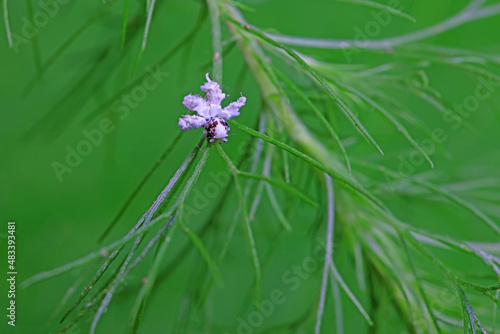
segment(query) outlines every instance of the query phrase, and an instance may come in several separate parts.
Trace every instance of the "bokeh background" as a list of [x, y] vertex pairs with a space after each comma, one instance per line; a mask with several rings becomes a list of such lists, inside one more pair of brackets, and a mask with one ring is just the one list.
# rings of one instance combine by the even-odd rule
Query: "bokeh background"
[[[180, 103], [187, 93], [198, 93], [206, 72], [211, 72], [212, 51], [209, 19], [205, 19], [195, 37], [161, 66], [162, 81], [122, 119], [108, 108], [96, 109], [143, 74], [164, 56], [171, 53], [200, 20], [200, 1], [164, 0], [157, 2], [145, 51], [135, 73], [134, 68], [142, 37], [144, 21], [138, 14], [137, 33], [128, 37], [124, 49], [119, 46], [123, 5], [122, 0], [109, 4], [71, 0], [57, 5], [57, 11], [26, 44], [19, 44], [17, 51], [9, 48], [4, 28], [0, 36], [0, 172], [1, 253], [5, 254], [7, 220], [17, 223], [17, 320], [15, 328], [8, 327], [2, 313], [2, 333], [54, 333], [60, 328], [59, 319], [79, 291], [64, 300], [68, 288], [78, 281], [81, 289], [97, 267], [97, 263], [21, 290], [19, 282], [39, 272], [56, 267], [100, 248], [98, 238], [157, 159], [179, 132], [176, 120], [186, 111]], [[205, 306], [196, 305], [202, 279], [210, 273], [195, 248], [179, 257], [179, 251], [191, 242], [179, 233], [165, 261], [165, 271], [152, 294], [139, 333], [236, 333], [239, 317], [246, 319], [250, 311], [253, 273], [242, 230], [238, 228], [221, 271], [225, 286], [214, 288], [206, 298]], [[316, 209], [293, 202], [283, 204], [294, 231], [283, 233], [269, 203], [264, 200], [253, 224], [258, 247], [267, 263], [264, 269], [263, 299], [275, 289], [283, 290], [285, 299], [258, 328], [251, 328], [254, 333], [312, 333], [321, 277], [321, 264], [314, 268], [294, 291], [282, 278], [284, 273], [309, 258], [317, 244], [318, 226], [325, 218], [324, 200], [318, 199], [320, 207]], [[412, 108], [429, 127], [443, 129], [448, 139], [432, 156], [436, 167], [432, 171], [425, 163], [417, 167], [416, 173], [432, 173], [434, 179], [450, 185], [480, 179], [484, 187], [463, 194], [497, 222], [500, 218], [499, 93], [496, 89], [467, 120], [471, 128], [452, 129], [430, 105], [406, 96], [393, 96], [403, 104]], [[372, 20], [369, 9], [351, 4], [321, 0], [297, 1], [273, 0], [241, 1], [253, 10], [245, 12], [246, 18], [255, 26], [292, 35], [323, 38], [355, 38], [355, 29]], [[498, 239], [466, 212], [435, 198], [381, 194], [383, 201], [400, 217], [410, 224], [454, 237], [496, 243]], [[380, 158], [343, 117], [339, 116], [339, 133], [348, 145], [349, 155], [373, 160], [396, 169], [401, 155], [411, 153], [411, 147], [385, 122], [369, 109], [360, 117], [387, 154]], [[199, 139], [202, 131], [185, 132], [173, 151], [139, 192], [105, 242], [120, 238], [146, 210]], [[224, 58], [224, 90], [231, 98], [244, 94], [248, 100], [238, 121], [251, 127], [256, 126], [261, 106], [259, 89], [236, 46]], [[425, 41], [430, 44], [457, 47], [490, 54], [500, 54], [500, 19], [496, 16], [465, 25]], [[402, 0], [405, 12], [418, 19], [415, 24], [395, 17], [377, 38], [397, 35], [434, 24], [455, 13], [466, 5], [468, 1], [412, 1]], [[127, 284], [114, 298], [98, 329], [99, 333], [120, 333], [128, 331], [131, 307], [150, 262], [146, 260], [127, 280]], [[426, 70], [429, 80], [451, 106], [474, 93], [476, 85], [469, 74], [444, 66], [432, 65]], [[109, 117], [116, 127], [69, 172], [58, 178], [53, 167], [54, 162], [64, 163], [70, 147], [74, 149], [85, 138], [84, 131], [96, 129], [103, 117]], [[203, 238], [208, 246], [223, 242], [238, 204], [233, 191], [215, 225]], [[33, 13], [42, 10], [42, 2], [29, 1], [8, 1], [11, 32], [21, 35], [32, 4]], [[404, 320], [388, 306], [373, 319], [378, 322], [377, 333], [405, 333]], [[343, 295], [345, 333], [370, 332], [364, 320]], [[233, 128], [224, 149], [236, 162], [249, 136]], [[355, 282], [353, 259], [343, 250], [340, 236], [336, 260], [346, 282]], [[226, 168], [221, 158], [214, 153], [196, 187], [201, 190], [210, 179], [209, 174]], [[197, 232], [216, 208], [212, 203], [190, 218], [189, 225]], [[27, 94], [26, 89], [37, 75], [37, 61], [45, 65], [64, 43], [71, 43], [44, 72]], [[450, 265], [482, 273], [476, 263], [459, 256], [447, 256]], [[381, 54], [363, 52], [353, 58], [352, 63], [377, 63]], [[338, 64], [347, 63], [341, 51], [317, 51], [322, 57]], [[332, 333], [335, 326], [332, 306], [328, 303], [323, 333]], [[292, 158], [292, 174], [301, 180], [301, 163]], [[6, 286], [3, 278], [0, 284], [3, 311], [6, 304]], [[89, 324], [83, 320], [71, 333], [87, 332]], [[136, 13], [144, 3], [131, 0], [131, 13]], [[352, 289], [363, 302], [370, 298], [353, 285]], [[101, 9], [104, 13], [86, 26], [86, 22]], [[449, 290], [442, 295], [459, 306]], [[72, 41], [72, 35], [82, 27], [86, 29]], [[416, 139], [424, 140], [425, 134], [414, 131]], [[168, 271], [168, 265], [179, 261], [174, 270]], [[483, 300], [484, 310], [494, 307]], [[211, 201], [216, 202], [223, 194], [222, 190]]]

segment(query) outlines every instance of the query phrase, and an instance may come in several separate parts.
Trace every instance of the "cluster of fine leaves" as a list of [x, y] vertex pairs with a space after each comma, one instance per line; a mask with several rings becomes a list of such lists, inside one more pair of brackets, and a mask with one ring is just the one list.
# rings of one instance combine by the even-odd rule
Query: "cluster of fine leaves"
[[[444, 66], [459, 72], [487, 77], [495, 82], [500, 82], [495, 72], [500, 64], [499, 56], [425, 43], [428, 38], [484, 18], [500, 15], [500, 5], [471, 0], [459, 13], [432, 26], [390, 38], [369, 40], [361, 45], [348, 40], [319, 39], [268, 33], [272, 27], [256, 27], [244, 18], [251, 9], [242, 3], [228, 0], [208, 0], [201, 3], [196, 25], [155, 64], [161, 67], [177, 53], [189, 46], [205, 25], [210, 24], [212, 53], [211, 70], [214, 79], [222, 85], [226, 74], [224, 60], [233, 47], [260, 91], [260, 99], [256, 125], [229, 120], [230, 128], [246, 141], [241, 156], [231, 156], [220, 142], [209, 143], [204, 136], [193, 148], [160, 194], [125, 236], [77, 260], [38, 274], [24, 281], [23, 287], [93, 264], [99, 267], [84, 285], [79, 280], [72, 289], [80, 289], [80, 294], [64, 296], [61, 307], [68, 309], [62, 316], [60, 333], [68, 332], [86, 319], [90, 333], [95, 333], [125, 281], [140, 266], [147, 272], [135, 290], [130, 315], [130, 332], [138, 332], [146, 317], [151, 296], [167, 276], [177, 270], [186, 254], [197, 252], [198, 260], [194, 290], [196, 309], [211, 310], [210, 292], [224, 288], [224, 273], [232, 269], [227, 259], [239, 235], [245, 240], [246, 257], [240, 258], [251, 267], [252, 286], [240, 286], [248, 297], [233, 302], [243, 316], [262, 303], [265, 282], [274, 280], [265, 274], [279, 241], [274, 241], [269, 248], [260, 247], [258, 228], [269, 222], [258, 213], [268, 209], [279, 231], [276, 238], [306, 228], [293, 216], [305, 212], [312, 232], [303, 239], [315, 240], [318, 235], [324, 242], [324, 260], [316, 292], [307, 302], [296, 306], [304, 316], [291, 318], [277, 327], [260, 328], [269, 332], [343, 332], [353, 318], [343, 313], [343, 307], [352, 307], [368, 331], [388, 333], [383, 321], [393, 311], [399, 315], [402, 329], [412, 333], [494, 333], [496, 326], [500, 270], [499, 244], [478, 240], [462, 240], [454, 235], [454, 222], [436, 220], [450, 231], [445, 235], [413, 224], [385, 202], [392, 196], [435, 201], [469, 216], [470, 228], [482, 223], [498, 241], [500, 225], [463, 194], [467, 191], [488, 190], [489, 184], [478, 180], [462, 188], [441, 182], [438, 174], [431, 172], [435, 164], [421, 139], [433, 135], [433, 126], [422, 120], [422, 113], [403, 102], [401, 97], [417, 100], [434, 111], [458, 120], [461, 116], [449, 110], [447, 99], [429, 80], [428, 69], [434, 65]], [[124, 54], [113, 52], [118, 49], [135, 54], [130, 70], [134, 77], [83, 118], [90, 123], [124, 92], [139, 84], [148, 73], [138, 74], [142, 59], [150, 46], [148, 39], [158, 7], [165, 1], [148, 0], [138, 9], [125, 0], [121, 29], [114, 42], [103, 47], [95, 65], [54, 106], [35, 126], [56, 132], [82, 109], [78, 102], [96, 75], [103, 76], [118, 66]], [[195, 222], [186, 219], [188, 198], [199, 178], [203, 178], [207, 163], [214, 158], [222, 161], [230, 177], [219, 196], [211, 202], [209, 214]], [[391, 155], [371, 129], [367, 113], [385, 124], [384, 130], [426, 162], [426, 171], [406, 175], [385, 163], [384, 155]], [[39, 67], [37, 74], [28, 84], [24, 93], [29, 94], [75, 39], [104, 14], [116, 1], [108, 0]], [[385, 11], [400, 19], [414, 22], [415, 18], [399, 9], [368, 0], [342, 0], [352, 5]], [[160, 163], [154, 163], [100, 238], [104, 240]], [[343, 63], [323, 55], [352, 49], [373, 58], [377, 62]], [[480, 276], [449, 263], [448, 259], [456, 255], [480, 262]], [[445, 289], [454, 292], [455, 302], [441, 305], [434, 298]], [[165, 161], [183, 136], [179, 131], [158, 161]], [[189, 242], [175, 249], [175, 257], [168, 256], [183, 233]], [[7, 1], [3, 1], [5, 24], [10, 41]], [[353, 259], [350, 265], [340, 264], [340, 253]], [[365, 144], [370, 150], [357, 152], [352, 143]], [[224, 231], [216, 243], [211, 238], [220, 230]], [[463, 120], [464, 126], [473, 131], [473, 126]], [[64, 112], [69, 106], [75, 111], [71, 114]], [[348, 273], [356, 280], [343, 279]], [[233, 333], [238, 325], [228, 325]], [[134, 40], [140, 41], [137, 49]]]

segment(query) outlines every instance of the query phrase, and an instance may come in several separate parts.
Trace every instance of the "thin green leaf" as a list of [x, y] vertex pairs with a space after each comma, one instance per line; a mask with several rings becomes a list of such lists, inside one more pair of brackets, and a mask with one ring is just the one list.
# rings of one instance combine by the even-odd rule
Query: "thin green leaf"
[[[407, 107], [396, 99], [381, 91], [375, 89], [374, 93], [376, 96], [390, 105], [394, 108], [397, 108], [400, 113], [400, 117], [404, 119], [408, 122], [414, 126], [418, 128], [431, 138], [432, 134], [432, 131], [428, 125], [415, 115], [415, 112], [411, 109]], [[444, 151], [443, 145], [440, 143], [436, 143], [441, 153]], [[370, 87], [366, 87], [367, 90]]]
[[227, 20], [238, 26], [245, 31], [258, 37], [269, 44], [274, 46], [284, 51], [307, 71], [327, 92], [339, 105], [341, 109], [353, 123], [357, 129], [365, 138], [370, 143], [383, 155], [383, 152], [379, 146], [357, 118], [320, 75], [315, 71], [294, 51], [283, 44], [277, 42], [267, 36], [258, 30], [248, 25], [244, 25], [230, 17], [226, 17]]
[[427, 231], [416, 229], [410, 226], [406, 226], [418, 240], [431, 246], [439, 247], [443, 249], [450, 249], [464, 254], [471, 255], [482, 261], [491, 268], [498, 276], [500, 270], [497, 264], [499, 261], [498, 257], [494, 256], [494, 255], [484, 251], [472, 243], [466, 243], [454, 240], [447, 236], [442, 236], [427, 232]]
[[261, 297], [262, 276], [259, 258], [253, 234], [250, 223], [248, 219], [248, 215], [246, 207], [246, 200], [241, 186], [238, 179], [238, 172], [237, 168], [223, 150], [219, 144], [215, 144], [219, 153], [223, 159], [228, 165], [230, 170], [233, 175], [235, 185], [239, 199], [240, 203], [240, 212], [242, 216], [247, 239], [252, 257], [252, 261], [255, 273], [255, 297], [257, 305], [259, 305]]
[[138, 56], [137, 56], [135, 65], [132, 73], [134, 74], [142, 58], [142, 56], [145, 50], [147, 45], [147, 41], [151, 22], [156, 0], [151, 0], [151, 1], [147, 7], [147, 16], [144, 31], [143, 37], [140, 50]]
[[352, 3], [361, 5], [373, 8], [385, 10], [391, 14], [395, 15], [408, 20], [415, 23], [416, 19], [409, 15], [397, 9], [390, 6], [379, 3], [373, 1], [363, 0], [336, 0], [339, 2]]
[[105, 291], [101, 291], [90, 303], [88, 303], [84, 309], [77, 313], [75, 317], [70, 321], [62, 328], [55, 333], [57, 334], [61, 334], [66, 333], [70, 330], [81, 320], [86, 316], [93, 311], [97, 304], [101, 302], [105, 295]]
[[473, 214], [482, 221], [496, 233], [500, 236], [500, 227], [488, 217], [480, 210], [472, 204], [460, 198], [451, 192], [442, 187], [440, 187], [426, 181], [416, 178], [412, 179], [417, 183], [424, 186], [430, 190], [443, 196], [452, 202], [460, 206]]
[[463, 297], [463, 291], [459, 286], [455, 285], [454, 286], [459, 296], [460, 301], [462, 310], [462, 321], [463, 333], [466, 334], [470, 333], [471, 329], [470, 328], [470, 322], [467, 322], [467, 318], [469, 317], [466, 306], [465, 301]]
[[160, 246], [146, 278], [145, 279], [145, 284], [143, 284], [137, 296], [136, 301], [132, 309], [132, 320], [134, 328], [138, 328], [143, 312], [146, 303], [150, 293], [155, 284], [158, 273], [164, 257], [168, 248], [171, 243], [172, 237], [177, 229], [178, 224], [174, 224], [168, 232], [166, 237], [160, 245]]
[[[452, 202], [460, 206], [473, 214], [482, 221], [499, 235], [500, 235], [500, 227], [480, 210], [472, 204], [462, 199], [453, 193], [446, 189], [419, 178], [414, 177], [409, 179], [410, 181], [416, 184], [423, 186], [432, 191], [443, 196]], [[396, 180], [401, 179], [401, 176], [396, 172], [391, 170], [384, 167], [383, 171]], [[380, 171], [380, 169], [374, 166], [367, 164], [363, 164], [366, 166]]]
[[266, 185], [266, 190], [272, 206], [279, 220], [283, 226], [288, 232], [292, 231], [292, 228], [290, 224], [281, 210], [277, 200], [272, 189], [269, 185]]
[[223, 282], [218, 269], [215, 263], [207, 249], [204, 245], [202, 240], [188, 227], [184, 223], [182, 219], [182, 215], [179, 215], [179, 224], [185, 234], [186, 234], [196, 247], [206, 262], [213, 277], [216, 283], [220, 286], [222, 286]]
[[343, 176], [337, 172], [330, 168], [325, 166], [316, 160], [301, 152], [296, 149], [265, 135], [231, 119], [227, 122], [235, 126], [247, 133], [262, 139], [295, 155], [313, 166], [323, 171], [361, 195], [382, 210], [388, 212], [387, 208], [376, 198], [361, 186]]
[[396, 128], [410, 143], [416, 150], [422, 154], [429, 163], [432, 169], [434, 167], [433, 163], [431, 159], [425, 151], [411, 136], [405, 127], [388, 111], [373, 100], [353, 87], [343, 84], [337, 83], [337, 85], [346, 89], [359, 96], [363, 100], [367, 102], [370, 105], [377, 110], [389, 120]]
[[129, 11], [129, 4], [130, 0], [124, 0], [124, 6], [122, 22], [121, 37], [120, 41], [121, 47], [122, 48], [124, 47], [126, 39], [127, 30]]
[[282, 73], [279, 71], [275, 71], [279, 78], [287, 85], [291, 88], [293, 92], [297, 94], [311, 109], [316, 116], [323, 124], [339, 147], [343, 155], [350, 174], [351, 174], [351, 165], [344, 146], [341, 141], [339, 137], [335, 131], [330, 123], [323, 114], [309, 98], [290, 80]]
[[[84, 271], [83, 268], [81, 268], [75, 269], [75, 273], [76, 272], [78, 276], [67, 290], [63, 297], [61, 299], [58, 305], [54, 310], [52, 315], [51, 318], [58, 316], [69, 300], [73, 294], [73, 293], [77, 291], [84, 278], [90, 271], [94, 269], [93, 266], [88, 266]], [[97, 260], [93, 261], [97, 264]]]
[[[89, 284], [83, 289], [78, 298], [61, 318], [60, 323], [64, 322], [64, 321], [78, 306], [94, 287], [95, 285], [100, 279], [117, 257], [119, 253], [123, 248], [123, 244], [113, 251], [113, 252], [108, 258], [105, 263], [101, 266], [97, 272], [92, 278]], [[44, 272], [48, 275], [42, 277], [43, 272], [39, 274], [34, 276], [29, 284], [36, 282], [38, 277], [38, 281], [52, 277], [79, 266], [88, 262], [96, 258], [98, 256], [91, 257], [92, 253], [86, 257], [82, 258], [79, 263], [78, 260], [61, 267], [57, 268], [52, 271], [53, 275], [49, 275], [52, 273], [50, 272]], [[103, 253], [110, 252], [106, 249], [99, 252], [100, 257]], [[22, 283], [27, 287], [28, 285], [29, 279]], [[86, 259], [85, 262], [82, 260]], [[59, 269], [59, 272], [56, 271]], [[74, 264], [74, 266], [70, 265]]]
[[367, 312], [366, 312], [361, 303], [360, 303], [352, 292], [347, 285], [343, 279], [332, 261], [330, 261], [330, 269], [342, 288], [365, 319], [370, 326], [373, 326], [374, 324], [371, 318]]
[[500, 300], [494, 297], [490, 292], [500, 289], [500, 283], [488, 285], [479, 284], [470, 282], [462, 279], [455, 274], [452, 270], [445, 266], [443, 262], [431, 253], [421, 242], [411, 235], [409, 231], [402, 229], [400, 225], [394, 225], [397, 221], [393, 218], [391, 218], [394, 227], [419, 251], [432, 262], [434, 266], [440, 270], [441, 272], [452, 284], [459, 285], [473, 289], [483, 294], [488, 297], [497, 304], [500, 305]]
[[[433, 246], [440, 247], [437, 245], [442, 244], [441, 248], [447, 249], [451, 249], [465, 254], [479, 256], [466, 244], [452, 239], [448, 236], [443, 236], [432, 233], [421, 229], [417, 229], [411, 226], [407, 225], [406, 227], [412, 232], [412, 234], [421, 236], [428, 239], [432, 239], [432, 243], [429, 242], [428, 244]], [[425, 243], [425, 240], [419, 240]]]
[[[220, 215], [230, 194], [231, 185], [234, 183], [234, 179], [230, 178], [229, 182], [224, 187], [223, 194], [213, 206], [211, 214], [201, 227], [200, 231], [198, 234], [201, 239], [210, 229], [216, 226], [217, 219]], [[178, 264], [182, 263], [183, 259], [185, 259], [188, 253], [193, 247], [187, 243], [181, 251], [177, 253], [174, 260], [162, 271], [161, 278], [169, 277], [170, 274]], [[251, 137], [245, 146], [243, 153], [237, 164], [237, 168], [241, 168], [251, 155], [252, 147], [255, 141], [255, 137]], [[206, 284], [204, 284], [205, 290], [199, 298], [198, 305], [205, 305], [205, 301], [208, 296], [211, 289], [213, 280], [209, 279], [207, 275]], [[232, 234], [228, 233], [220, 252], [216, 262], [221, 265], [225, 251], [230, 243], [232, 238]], [[233, 219], [229, 226], [229, 230], [234, 230], [236, 219]], [[239, 214], [239, 211], [234, 212]], [[250, 289], [249, 292], [251, 294]]]
[[285, 190], [291, 194], [301, 199], [311, 205], [317, 208], [318, 203], [306, 195], [305, 196], [304, 192], [298, 189], [293, 186], [275, 179], [264, 176], [260, 174], [249, 173], [238, 170], [238, 174], [242, 176], [259, 180], [264, 181], [268, 183], [281, 188]]
[[131, 333], [134, 334], [138, 333], [137, 332], [144, 313], [145, 307], [147, 303], [145, 299], [141, 305], [140, 305], [137, 313], [136, 314], [134, 319], [132, 319], [133, 322], [132, 329]]
[[442, 333], [442, 332], [439, 326], [435, 315], [431, 308], [429, 301], [425, 292], [419, 275], [416, 268], [413, 257], [410, 251], [404, 238], [401, 235], [401, 240], [406, 254], [409, 261], [412, 272], [415, 279], [415, 282], [422, 298], [426, 307], [427, 311], [431, 318], [433, 324], [435, 328], [438, 333]]

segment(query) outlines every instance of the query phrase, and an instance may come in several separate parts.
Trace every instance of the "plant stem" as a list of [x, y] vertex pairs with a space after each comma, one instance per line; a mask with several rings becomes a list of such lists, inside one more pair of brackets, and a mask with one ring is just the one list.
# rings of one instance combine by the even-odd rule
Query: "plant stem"
[[213, 53], [213, 71], [214, 81], [215, 81], [222, 85], [223, 79], [223, 75], [222, 56], [223, 58], [221, 35], [220, 16], [218, 4], [218, 0], [207, 0], [208, 7], [211, 21], [212, 43]]

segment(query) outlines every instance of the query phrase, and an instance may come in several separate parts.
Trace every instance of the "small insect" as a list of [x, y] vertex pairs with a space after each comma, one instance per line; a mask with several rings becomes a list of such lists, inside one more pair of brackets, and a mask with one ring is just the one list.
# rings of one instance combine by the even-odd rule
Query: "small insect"
[[190, 94], [184, 97], [183, 104], [189, 110], [195, 111], [198, 115], [184, 115], [179, 120], [178, 124], [184, 131], [193, 128], [198, 128], [203, 126], [205, 130], [204, 132], [211, 142], [220, 138], [223, 142], [227, 142], [227, 136], [230, 129], [226, 120], [240, 115], [239, 109], [246, 104], [246, 99], [243, 95], [236, 101], [231, 103], [224, 108], [221, 107], [221, 102], [225, 99], [226, 95], [222, 92], [218, 83], [214, 81], [210, 80], [208, 72], [206, 78], [207, 82], [200, 87], [202, 91], [206, 92], [206, 97]]
[[204, 133], [206, 133], [208, 137], [211, 137], [210, 141], [214, 141], [216, 139], [222, 139], [223, 141], [227, 141], [227, 133], [230, 129], [227, 122], [223, 119], [219, 118], [211, 118], [204, 126], [205, 130]]

